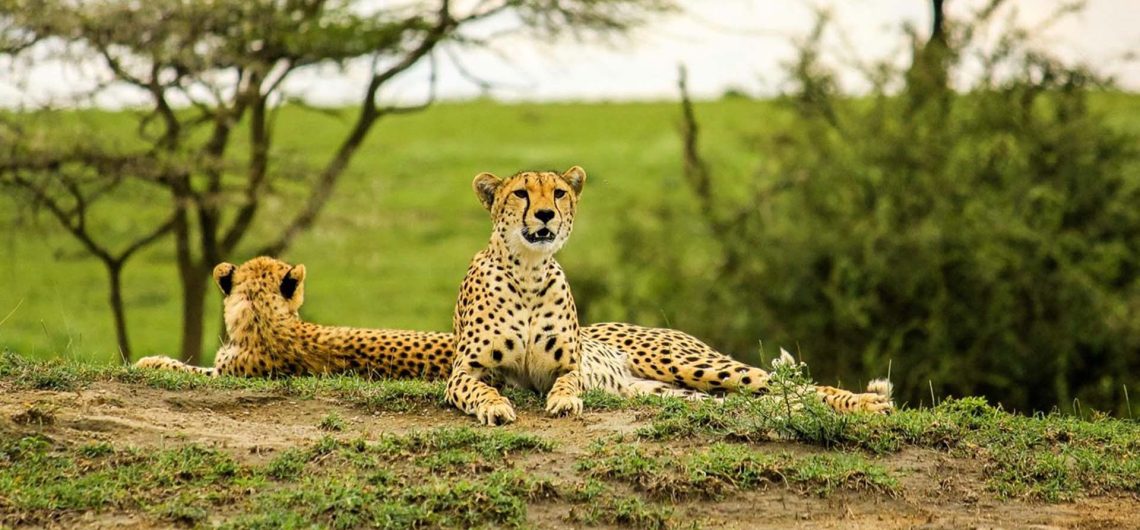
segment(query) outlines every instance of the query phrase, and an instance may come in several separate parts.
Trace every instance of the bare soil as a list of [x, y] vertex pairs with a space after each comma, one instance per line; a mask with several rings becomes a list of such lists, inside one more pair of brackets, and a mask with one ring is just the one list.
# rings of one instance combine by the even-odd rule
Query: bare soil
[[[384, 434], [446, 426], [475, 426], [474, 421], [452, 410], [429, 408], [403, 413], [372, 413], [327, 398], [308, 399], [244, 391], [171, 391], [102, 381], [77, 392], [19, 390], [0, 387], [0, 437], [35, 431], [58, 441], [81, 443], [100, 441], [143, 447], [165, 448], [192, 443], [216, 447], [247, 463], [263, 463], [286, 448], [304, 447], [329, 434], [318, 427], [322, 419], [335, 411], [347, 424], [337, 437], [375, 439]], [[932, 450], [910, 450], [876, 460], [901, 480], [901, 493], [895, 497], [869, 492], [840, 491], [824, 498], [778, 484], [763, 490], [732, 494], [721, 500], [684, 501], [675, 505], [674, 521], [694, 522], [704, 528], [980, 529], [1017, 528], [1048, 529], [1140, 529], [1140, 499], [1135, 496], [1093, 497], [1062, 503], [999, 499], [985, 489], [981, 462]], [[587, 452], [590, 442], [617, 433], [629, 433], [643, 424], [634, 411], [588, 412], [575, 419], [553, 419], [525, 409], [515, 424], [501, 428], [532, 433], [558, 443], [554, 452], [529, 455], [513, 463], [536, 476], [574, 480], [574, 460]], [[67, 521], [66, 526], [94, 528], [153, 528], [156, 522], [141, 514], [95, 513]], [[565, 517], [573, 507], [554, 501], [539, 501], [528, 506], [529, 521], [537, 528], [574, 527]], [[821, 449], [794, 444], [764, 444], [774, 451], [813, 452]], [[681, 452], [702, 442], [693, 440], [667, 443], [670, 449]]]

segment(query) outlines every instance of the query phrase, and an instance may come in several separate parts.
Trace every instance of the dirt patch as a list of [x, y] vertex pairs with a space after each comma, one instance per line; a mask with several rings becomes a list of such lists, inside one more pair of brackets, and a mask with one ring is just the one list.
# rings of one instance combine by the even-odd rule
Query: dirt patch
[[[334, 413], [344, 425], [331, 435], [341, 439], [377, 440], [385, 435], [443, 427], [475, 427], [474, 421], [453, 410], [427, 406], [404, 412], [373, 411], [325, 397], [307, 398], [269, 393], [217, 390], [175, 391], [102, 381], [75, 392], [20, 390], [0, 385], [0, 435], [7, 437], [37, 432], [58, 443], [77, 445], [103, 442], [118, 446], [167, 448], [194, 443], [220, 449], [244, 463], [260, 464], [287, 449], [307, 447], [331, 433], [321, 428], [322, 421]], [[897, 496], [869, 492], [840, 491], [824, 496], [776, 482], [757, 490], [733, 492], [718, 498], [698, 498], [681, 502], [655, 501], [673, 512], [669, 521], [711, 528], [828, 528], [861, 529], [906, 528], [931, 529], [984, 528], [1091, 529], [1140, 528], [1140, 498], [1125, 495], [1089, 498], [1057, 504], [999, 499], [986, 489], [981, 462], [933, 450], [913, 449], [883, 457], [870, 457], [899, 480]], [[577, 418], [550, 419], [537, 410], [520, 410], [519, 421], [502, 429], [535, 435], [557, 443], [552, 451], [527, 453], [512, 457], [509, 464], [530, 476], [565, 484], [576, 484], [584, 480], [574, 465], [597, 441], [630, 434], [645, 423], [635, 411], [594, 411]], [[527, 505], [527, 521], [537, 528], [578, 527], [570, 512], [583, 509], [565, 499], [539, 499]], [[60, 526], [102, 528], [120, 527], [145, 528], [169, 526], [145, 513], [87, 513], [58, 522]], [[651, 444], [676, 453], [699, 450], [705, 443], [698, 439]], [[796, 444], [773, 443], [756, 446], [762, 451], [816, 453], [824, 450]]]

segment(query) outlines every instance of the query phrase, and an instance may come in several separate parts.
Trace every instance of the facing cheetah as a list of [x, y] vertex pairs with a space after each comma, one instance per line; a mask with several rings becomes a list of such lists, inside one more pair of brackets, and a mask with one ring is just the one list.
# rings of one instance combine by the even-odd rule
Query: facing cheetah
[[[599, 388], [623, 394], [707, 391], [765, 391], [768, 372], [733, 360], [682, 332], [621, 324], [603, 324], [589, 328], [585, 334], [579, 328], [574, 301], [562, 269], [553, 256], [570, 236], [578, 199], [586, 179], [584, 169], [574, 166], [561, 175], [553, 172], [521, 172], [503, 181], [490, 173], [479, 174], [472, 183], [477, 196], [492, 217], [493, 229], [487, 248], [475, 255], [461, 286], [453, 320], [457, 344], [456, 356], [446, 393], [448, 402], [490, 426], [516, 420], [512, 403], [487, 382], [500, 380], [547, 394], [546, 410], [552, 414], [578, 414], [582, 411], [581, 390]], [[817, 387], [816, 393], [835, 410], [886, 411], [892, 409], [888, 386], [875, 382], [868, 394], [856, 394], [828, 387]]]
[[213, 368], [195, 367], [167, 357], [144, 357], [135, 364], [139, 367], [184, 371], [209, 375], [231, 375], [253, 377], [342, 373], [357, 373], [372, 377], [421, 377], [432, 379], [445, 377], [449, 373], [453, 355], [452, 334], [444, 333], [323, 326], [301, 320], [298, 311], [304, 301], [305, 265], [293, 266], [270, 257], [257, 257], [239, 266], [223, 262], [214, 268], [213, 276], [224, 295], [224, 318], [229, 340], [218, 350]]

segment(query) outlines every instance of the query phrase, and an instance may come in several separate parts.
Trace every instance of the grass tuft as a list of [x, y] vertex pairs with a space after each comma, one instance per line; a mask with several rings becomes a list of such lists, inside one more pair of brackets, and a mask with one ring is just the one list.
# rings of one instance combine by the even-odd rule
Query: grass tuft
[[321, 421], [318, 425], [319, 429], [324, 431], [339, 432], [344, 430], [346, 426], [345, 421], [337, 414], [334, 412], [329, 414], [324, 418]]
[[679, 455], [662, 452], [654, 454], [642, 445], [628, 444], [597, 446], [593, 456], [579, 462], [579, 469], [594, 478], [615, 480], [629, 485], [653, 498], [673, 501], [697, 497], [718, 499], [733, 491], [763, 489], [775, 483], [795, 487], [800, 491], [825, 496], [839, 489], [868, 491], [893, 496], [897, 493], [898, 482], [882, 468], [869, 462], [861, 455], [841, 453], [796, 457], [786, 453], [773, 454], [757, 451], [745, 445], [717, 443], [706, 449]]

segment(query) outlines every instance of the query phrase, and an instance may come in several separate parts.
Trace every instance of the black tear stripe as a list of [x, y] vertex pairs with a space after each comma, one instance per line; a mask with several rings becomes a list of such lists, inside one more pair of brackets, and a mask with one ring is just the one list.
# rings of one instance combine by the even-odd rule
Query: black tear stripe
[[553, 191], [552, 194], [552, 203], [554, 207], [554, 209], [557, 213], [558, 214], [558, 218], [560, 221], [563, 217], [563, 213], [560, 208], [558, 202], [557, 198], [553, 198]]

